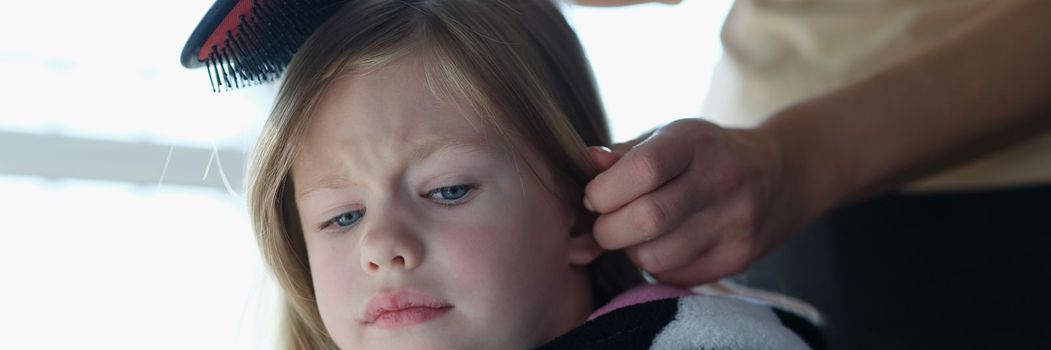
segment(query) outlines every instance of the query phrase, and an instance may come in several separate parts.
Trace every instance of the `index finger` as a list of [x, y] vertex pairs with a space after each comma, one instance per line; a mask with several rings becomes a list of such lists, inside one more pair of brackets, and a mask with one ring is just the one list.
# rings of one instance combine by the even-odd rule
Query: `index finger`
[[658, 131], [629, 151], [609, 169], [599, 174], [587, 184], [585, 191], [585, 199], [594, 211], [601, 214], [609, 213], [622, 207], [639, 197], [655, 190], [685, 171], [689, 166], [691, 158], [689, 149], [679, 149], [671, 137]]

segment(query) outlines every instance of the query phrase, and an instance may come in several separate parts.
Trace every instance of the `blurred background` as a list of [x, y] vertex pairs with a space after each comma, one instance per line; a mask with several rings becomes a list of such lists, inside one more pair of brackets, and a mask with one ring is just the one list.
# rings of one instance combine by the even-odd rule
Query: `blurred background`
[[[58, 1], [0, 2], [0, 212], [0, 349], [269, 349], [273, 347], [277, 291], [257, 251], [245, 209], [243, 183], [246, 158], [272, 102], [277, 84], [212, 94], [206, 71], [182, 69], [178, 60], [184, 41], [213, 2], [209, 0], [157, 1], [108, 0], [92, 1]], [[566, 14], [576, 29], [589, 55], [617, 142], [679, 118], [699, 116], [713, 68], [722, 53], [717, 34], [730, 6], [730, 0], [688, 0], [677, 6], [644, 5], [622, 8], [566, 8]]]

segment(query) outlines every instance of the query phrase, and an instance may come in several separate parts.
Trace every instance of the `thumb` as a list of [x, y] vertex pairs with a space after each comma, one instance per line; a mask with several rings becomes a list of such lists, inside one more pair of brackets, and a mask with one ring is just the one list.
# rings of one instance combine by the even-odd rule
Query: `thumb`
[[614, 153], [607, 148], [599, 146], [591, 146], [586, 148], [589, 157], [599, 173], [607, 170], [621, 158], [621, 154]]
[[637, 145], [651, 137], [656, 131], [656, 129], [652, 129], [635, 138], [621, 143], [614, 144], [612, 147], [612, 151], [620, 155], [625, 154]]

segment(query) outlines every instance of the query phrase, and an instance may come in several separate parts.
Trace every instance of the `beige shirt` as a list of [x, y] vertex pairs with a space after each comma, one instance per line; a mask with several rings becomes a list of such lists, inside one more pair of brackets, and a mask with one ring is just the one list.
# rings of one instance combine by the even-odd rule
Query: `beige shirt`
[[[704, 113], [706, 117], [724, 125], [741, 127], [754, 126], [777, 110], [795, 102], [863, 78], [916, 52], [939, 42], [959, 29], [980, 18], [986, 6], [996, 0], [737, 0], [724, 24], [722, 36], [725, 54], [716, 69]], [[994, 188], [1051, 183], [1051, 131], [1017, 145], [912, 183], [906, 188], [917, 191]]]

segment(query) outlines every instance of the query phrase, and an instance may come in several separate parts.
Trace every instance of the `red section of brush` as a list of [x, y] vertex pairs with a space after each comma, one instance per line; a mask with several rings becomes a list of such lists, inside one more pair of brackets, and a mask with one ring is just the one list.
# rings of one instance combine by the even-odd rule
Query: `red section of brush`
[[205, 67], [213, 90], [217, 92], [276, 80], [299, 48], [316, 29], [349, 0], [217, 0], [195, 29], [184, 47], [181, 57], [182, 65], [188, 68]]
[[253, 5], [251, 0], [238, 0], [236, 4], [233, 8], [222, 20], [212, 33], [207, 39], [201, 47], [206, 49], [200, 51], [197, 56], [198, 60], [203, 62], [208, 60], [210, 51], [214, 48], [224, 46], [224, 41], [227, 40], [227, 33], [237, 31], [241, 16], [252, 17], [251, 12]]

